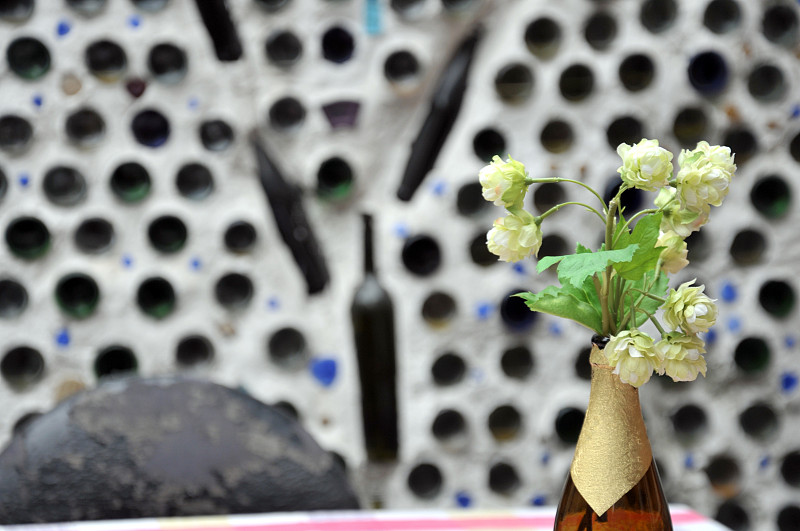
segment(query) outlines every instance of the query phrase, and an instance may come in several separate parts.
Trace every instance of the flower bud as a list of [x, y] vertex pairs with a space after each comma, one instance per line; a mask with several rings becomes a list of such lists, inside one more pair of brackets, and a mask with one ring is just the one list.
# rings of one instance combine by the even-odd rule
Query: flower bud
[[523, 211], [526, 219], [512, 214], [499, 218], [494, 222], [493, 227], [487, 234], [487, 246], [490, 252], [498, 256], [501, 261], [515, 262], [532, 255], [537, 255], [542, 242], [542, 232], [540, 226], [531, 215]]
[[623, 163], [618, 170], [622, 179], [628, 186], [648, 191], [652, 191], [666, 185], [672, 176], [672, 153], [663, 148], [659, 147], [657, 140], [642, 139], [639, 143], [632, 146], [624, 143], [618, 146], [617, 152], [622, 159]]
[[671, 289], [664, 304], [664, 319], [674, 330], [681, 329], [688, 334], [695, 334], [699, 332], [705, 332], [716, 323], [717, 308], [713, 300], [703, 293], [704, 286], [691, 286], [693, 280], [680, 285], [677, 290]]
[[733, 162], [734, 158], [729, 148], [722, 146], [711, 146], [702, 140], [693, 151], [683, 150], [679, 156], [680, 169], [677, 176], [678, 188], [683, 206], [688, 209], [699, 212], [707, 209], [707, 205], [720, 206], [724, 197], [728, 194], [729, 184], [737, 166]]
[[625, 330], [611, 338], [604, 349], [604, 353], [610, 364], [614, 369], [613, 373], [618, 375], [621, 381], [636, 387], [641, 386], [649, 380], [654, 370], [660, 373], [662, 372], [662, 361], [659, 353], [655, 348], [653, 340], [650, 336], [638, 330]]
[[482, 193], [485, 200], [491, 201], [498, 206], [511, 207], [515, 205], [521, 206], [527, 190], [525, 166], [509, 157], [508, 162], [504, 162], [499, 156], [495, 155], [490, 164], [482, 168], [479, 173], [479, 180], [482, 186]]
[[661, 232], [656, 243], [656, 247], [666, 247], [662, 251], [660, 257], [662, 271], [674, 274], [684, 268], [689, 262], [687, 258], [688, 251], [686, 243], [682, 237], [673, 231]]

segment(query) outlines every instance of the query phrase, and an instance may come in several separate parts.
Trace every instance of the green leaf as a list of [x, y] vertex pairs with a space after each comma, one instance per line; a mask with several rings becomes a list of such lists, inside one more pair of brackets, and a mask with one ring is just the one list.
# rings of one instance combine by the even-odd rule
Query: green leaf
[[639, 246], [630, 262], [614, 264], [614, 269], [624, 278], [635, 281], [641, 279], [644, 274], [654, 269], [663, 247], [656, 247], [662, 215], [660, 212], [655, 214], [647, 215], [638, 222], [630, 235], [624, 234], [620, 237], [620, 246], [624, 240]]
[[540, 261], [536, 269], [540, 272], [554, 264], [560, 262], [558, 268], [558, 277], [563, 286], [569, 284], [580, 289], [588, 278], [602, 271], [610, 264], [629, 262], [638, 248], [638, 244], [633, 244], [623, 249], [617, 249], [609, 251], [581, 252], [577, 254], [557, 257], [546, 257]]
[[623, 215], [620, 212], [618, 222], [615, 228], [615, 233], [613, 238], [613, 242], [615, 242], [616, 247], [621, 248], [626, 247], [632, 243], [631, 239], [630, 228], [625, 225], [626, 221]]
[[526, 292], [515, 295], [524, 299], [528, 307], [532, 310], [572, 320], [598, 333], [602, 331], [602, 316], [598, 309], [585, 299], [583, 291], [570, 286], [549, 286], [543, 290], [537, 293]]

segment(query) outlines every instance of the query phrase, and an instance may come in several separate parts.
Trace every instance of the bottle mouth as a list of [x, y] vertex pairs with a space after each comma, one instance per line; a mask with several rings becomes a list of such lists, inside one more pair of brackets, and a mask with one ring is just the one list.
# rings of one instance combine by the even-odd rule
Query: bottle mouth
[[609, 341], [609, 338], [598, 334], [594, 334], [591, 339], [592, 344], [596, 345], [598, 348], [603, 349]]

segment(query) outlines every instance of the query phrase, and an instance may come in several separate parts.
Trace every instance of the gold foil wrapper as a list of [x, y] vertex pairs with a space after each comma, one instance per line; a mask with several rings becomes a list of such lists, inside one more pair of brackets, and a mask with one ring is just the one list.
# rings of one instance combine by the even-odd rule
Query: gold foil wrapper
[[570, 472], [575, 487], [596, 514], [602, 515], [639, 482], [647, 471], [652, 461], [652, 453], [641, 411], [637, 389], [620, 381], [618, 376], [614, 375], [602, 350], [593, 345], [590, 357], [592, 368], [591, 391], [584, 422], [576, 448]]

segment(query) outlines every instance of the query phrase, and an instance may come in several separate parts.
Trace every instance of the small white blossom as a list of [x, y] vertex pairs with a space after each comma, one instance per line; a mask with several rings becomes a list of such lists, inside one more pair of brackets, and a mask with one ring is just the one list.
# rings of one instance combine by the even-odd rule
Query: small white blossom
[[672, 176], [672, 153], [663, 148], [659, 147], [657, 140], [642, 139], [639, 143], [632, 146], [624, 143], [617, 146], [617, 152], [622, 159], [623, 164], [618, 169], [622, 179], [628, 186], [648, 191], [653, 191], [666, 185]]
[[524, 221], [520, 216], [510, 214], [502, 218], [498, 218], [494, 223], [492, 228], [487, 235], [487, 246], [490, 252], [498, 256], [501, 261], [515, 262], [532, 255], [537, 255], [542, 242], [542, 232], [539, 225], [529, 213]]
[[495, 155], [490, 164], [482, 168], [479, 173], [479, 180], [482, 186], [482, 195], [487, 201], [491, 201], [498, 206], [510, 207], [516, 205], [521, 205], [527, 191], [526, 176], [526, 171], [523, 164], [509, 157], [508, 162], [503, 161], [500, 157]]
[[664, 232], [673, 232], [683, 238], [685, 238], [708, 222], [709, 216], [710, 208], [707, 204], [699, 211], [690, 210], [683, 207], [677, 189], [673, 187], [664, 187], [659, 192], [655, 200], [655, 205], [662, 209], [663, 214], [660, 229]]
[[692, 381], [696, 379], [698, 374], [706, 375], [706, 362], [702, 355], [705, 351], [703, 340], [695, 335], [686, 335], [673, 332], [665, 336], [656, 344], [656, 348], [664, 361], [664, 371], [675, 381]]
[[686, 242], [680, 235], [671, 230], [666, 232], [661, 232], [657, 241], [656, 246], [666, 248], [662, 250], [660, 257], [662, 263], [661, 266], [662, 271], [674, 274], [684, 268], [689, 262], [687, 259], [688, 250]]
[[635, 387], [639, 387], [648, 381], [654, 371], [662, 373], [662, 361], [659, 353], [655, 348], [653, 340], [649, 335], [638, 330], [624, 330], [611, 338], [604, 349], [604, 353], [610, 364], [614, 369], [613, 373], [619, 376], [621, 381], [629, 384]]
[[707, 332], [709, 328], [715, 324], [718, 310], [713, 300], [703, 293], [704, 286], [691, 286], [694, 280], [681, 284], [677, 290], [671, 289], [664, 304], [664, 319], [674, 330], [681, 329], [688, 334], [695, 334], [701, 332]]
[[720, 206], [729, 189], [729, 185], [736, 168], [729, 148], [721, 146], [710, 146], [706, 141], [699, 143], [694, 151], [683, 150], [678, 158], [680, 169], [676, 178], [683, 207], [693, 211], [701, 212], [707, 209], [707, 205]]

